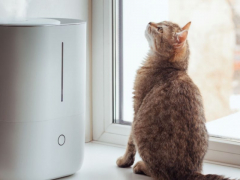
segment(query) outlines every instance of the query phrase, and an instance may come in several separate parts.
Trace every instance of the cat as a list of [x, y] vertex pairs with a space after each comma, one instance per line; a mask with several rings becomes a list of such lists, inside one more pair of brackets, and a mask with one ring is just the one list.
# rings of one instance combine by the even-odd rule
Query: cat
[[150, 49], [146, 59], [138, 71], [135, 79], [134, 88], [134, 118], [131, 133], [125, 154], [117, 160], [118, 167], [130, 167], [134, 162], [137, 149], [143, 161], [137, 162], [133, 168], [134, 173], [147, 175], [156, 180], [229, 180], [223, 176], [213, 175], [201, 175], [203, 160], [208, 148], [208, 134], [205, 125], [206, 121], [201, 94], [198, 88], [187, 74], [189, 55], [189, 46], [187, 41], [188, 31], [192, 22], [187, 23], [183, 28], [176, 24], [168, 21], [164, 21], [159, 23], [150, 22], [147, 26], [145, 33]]

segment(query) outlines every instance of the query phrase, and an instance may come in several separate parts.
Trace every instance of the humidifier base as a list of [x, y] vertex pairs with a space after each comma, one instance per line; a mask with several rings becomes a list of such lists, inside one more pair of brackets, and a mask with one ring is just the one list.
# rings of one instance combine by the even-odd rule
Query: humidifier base
[[83, 132], [84, 130], [84, 126], [81, 115], [76, 115], [72, 116], [52, 120], [35, 122], [23, 122], [19, 123], [13, 122], [0, 122], [0, 179], [23, 180], [41, 180], [52, 179], [71, 175], [80, 169], [83, 160], [84, 140]]

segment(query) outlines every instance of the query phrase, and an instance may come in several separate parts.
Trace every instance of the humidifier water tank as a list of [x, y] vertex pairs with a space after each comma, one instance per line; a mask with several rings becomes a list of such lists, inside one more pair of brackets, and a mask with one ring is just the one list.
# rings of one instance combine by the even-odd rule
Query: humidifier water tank
[[86, 24], [84, 21], [69, 19], [36, 19], [26, 22], [7, 22], [0, 24], [0, 180], [41, 180], [57, 178], [73, 174], [80, 169], [83, 160], [84, 138], [85, 100], [85, 87], [86, 35]]

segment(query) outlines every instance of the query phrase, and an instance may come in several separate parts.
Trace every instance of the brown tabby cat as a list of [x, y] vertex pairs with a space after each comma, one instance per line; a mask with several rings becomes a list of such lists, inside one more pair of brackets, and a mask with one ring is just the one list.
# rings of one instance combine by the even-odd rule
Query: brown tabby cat
[[189, 54], [189, 48], [187, 40], [188, 31], [191, 21], [182, 28], [171, 22], [165, 21], [157, 24], [150, 22], [147, 27], [145, 34], [150, 46], [150, 50], [147, 57], [142, 66], [137, 72], [134, 88], [134, 120], [132, 126], [132, 131], [129, 140], [126, 152], [123, 157], [120, 157], [117, 161], [118, 167], [130, 167], [134, 162], [135, 153], [137, 149], [143, 161], [137, 162], [133, 169], [134, 173], [147, 175], [157, 180], [229, 180], [219, 175], [201, 175], [203, 159], [208, 147], [208, 134], [205, 125], [205, 118], [201, 94], [198, 88], [193, 82], [187, 73]]

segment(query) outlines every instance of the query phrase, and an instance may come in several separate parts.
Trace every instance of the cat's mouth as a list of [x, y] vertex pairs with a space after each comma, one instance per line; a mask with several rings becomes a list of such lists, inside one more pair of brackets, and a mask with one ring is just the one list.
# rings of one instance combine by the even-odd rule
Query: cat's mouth
[[151, 34], [152, 28], [151, 30], [151, 25], [149, 23], [147, 26], [147, 29], [146, 29], [149, 34]]
[[145, 36], [149, 44], [150, 48], [154, 47], [153, 46], [152, 35], [151, 37], [152, 30], [150, 25], [148, 24], [145, 31]]
[[150, 40], [151, 28], [152, 27], [148, 24], [145, 31], [145, 35], [148, 40]]

